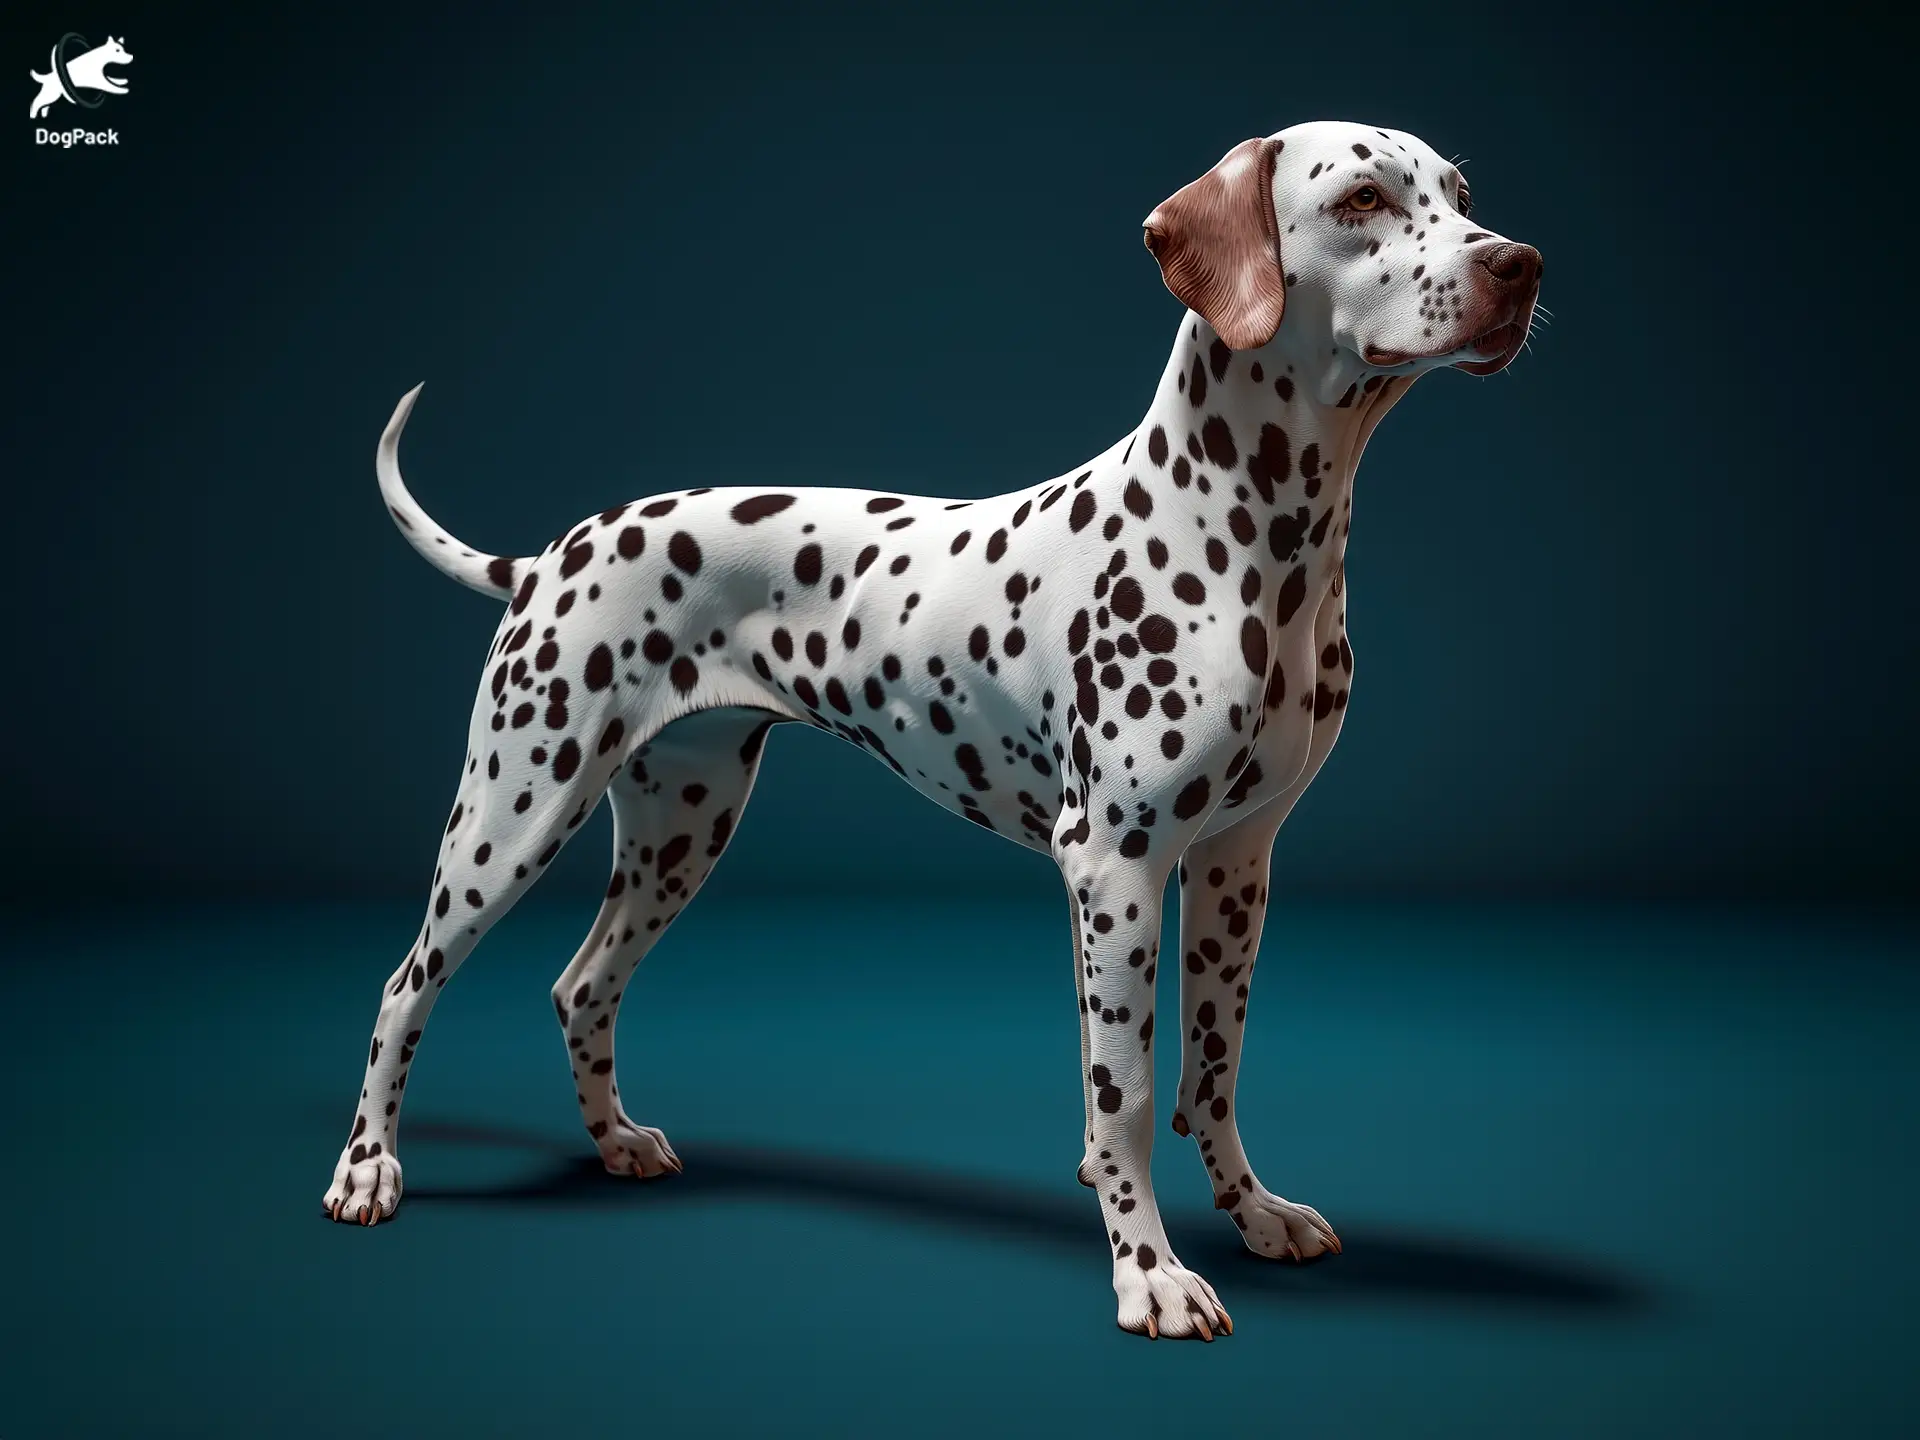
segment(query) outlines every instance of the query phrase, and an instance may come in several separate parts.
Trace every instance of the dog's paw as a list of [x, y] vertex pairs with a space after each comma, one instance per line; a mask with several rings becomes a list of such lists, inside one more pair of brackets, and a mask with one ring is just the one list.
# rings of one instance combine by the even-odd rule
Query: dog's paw
[[[1156, 1256], [1149, 1245], [1115, 1260], [1114, 1286], [1118, 1301], [1117, 1323], [1123, 1330], [1153, 1338], [1200, 1338], [1210, 1342], [1217, 1333], [1232, 1334], [1232, 1321], [1209, 1283], [1168, 1255]], [[1141, 1268], [1141, 1260], [1149, 1261], [1148, 1268]]]
[[618, 1114], [609, 1122], [600, 1122], [591, 1127], [604, 1167], [612, 1174], [652, 1178], [671, 1173], [679, 1174], [684, 1167], [661, 1130], [635, 1124], [623, 1114]]
[[1312, 1207], [1284, 1200], [1254, 1183], [1251, 1187], [1233, 1186], [1216, 1197], [1216, 1207], [1228, 1211], [1242, 1232], [1247, 1248], [1264, 1257], [1300, 1262], [1343, 1251], [1341, 1242], [1329, 1223]]
[[335, 1170], [333, 1182], [323, 1197], [323, 1209], [328, 1217], [336, 1222], [371, 1226], [392, 1216], [400, 1200], [403, 1186], [401, 1166], [396, 1156], [385, 1152], [369, 1155], [364, 1145], [355, 1145], [344, 1150]]

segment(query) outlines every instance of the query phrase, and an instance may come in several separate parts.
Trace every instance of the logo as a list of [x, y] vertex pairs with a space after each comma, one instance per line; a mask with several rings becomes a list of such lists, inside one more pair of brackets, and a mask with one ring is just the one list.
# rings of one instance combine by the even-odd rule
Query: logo
[[[40, 88], [30, 107], [30, 119], [43, 118], [63, 100], [88, 111], [100, 107], [105, 95], [122, 95], [128, 92], [126, 79], [108, 74], [109, 67], [130, 64], [133, 58], [119, 38], [109, 36], [105, 44], [91, 47], [86, 38], [70, 31], [51, 47], [48, 72], [30, 71], [30, 77]], [[71, 148], [75, 145], [117, 145], [119, 141], [115, 129], [54, 131], [36, 127], [36, 144]]]

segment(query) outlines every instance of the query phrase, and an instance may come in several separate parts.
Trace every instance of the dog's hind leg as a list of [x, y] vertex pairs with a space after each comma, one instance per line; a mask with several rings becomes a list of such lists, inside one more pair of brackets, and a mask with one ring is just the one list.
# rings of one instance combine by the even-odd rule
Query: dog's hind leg
[[[620, 721], [581, 705], [573, 718], [554, 713], [565, 706], [549, 685], [547, 730], [517, 729], [518, 743], [503, 753], [501, 736], [517, 734], [503, 722], [498, 731], [491, 724], [497, 706], [484, 689], [477, 703], [459, 790], [442, 842], [424, 922], [417, 940], [384, 988], [352, 1130], [323, 1201], [327, 1215], [341, 1222], [371, 1224], [392, 1214], [400, 1199], [403, 1178], [395, 1149], [400, 1107], [411, 1063], [436, 996], [481, 938], [534, 883], [568, 838], [591, 814], [621, 761]], [[574, 718], [587, 740], [585, 751], [572, 734], [552, 734], [554, 720]]]
[[637, 965], [702, 885], [726, 847], [752, 790], [768, 728], [780, 717], [747, 708], [718, 708], [683, 716], [633, 752], [609, 788], [614, 824], [614, 863], [606, 898], [590, 933], [553, 987], [552, 998], [566, 1038], [582, 1117], [609, 1173], [653, 1177], [681, 1166], [661, 1131], [634, 1122], [622, 1108], [614, 1063], [615, 1024], [620, 1002]]

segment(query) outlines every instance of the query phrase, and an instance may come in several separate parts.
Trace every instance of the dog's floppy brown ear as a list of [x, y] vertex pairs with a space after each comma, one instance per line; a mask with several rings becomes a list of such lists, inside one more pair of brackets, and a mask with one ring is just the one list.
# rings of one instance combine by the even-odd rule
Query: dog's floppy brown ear
[[1246, 140], [1229, 151], [1214, 168], [1160, 204], [1144, 221], [1146, 247], [1157, 258], [1167, 288], [1190, 309], [1202, 315], [1232, 350], [1258, 349], [1272, 339], [1282, 319], [1285, 297], [1272, 184], [1275, 160], [1284, 142], [1270, 138]]

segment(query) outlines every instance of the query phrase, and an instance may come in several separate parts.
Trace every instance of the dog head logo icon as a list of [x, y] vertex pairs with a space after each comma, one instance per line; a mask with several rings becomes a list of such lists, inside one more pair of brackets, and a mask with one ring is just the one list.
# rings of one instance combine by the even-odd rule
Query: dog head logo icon
[[30, 70], [30, 76], [41, 87], [30, 108], [30, 119], [44, 117], [54, 105], [65, 99], [85, 109], [95, 109], [103, 102], [101, 93], [118, 95], [128, 93], [126, 80], [107, 74], [108, 67], [129, 64], [133, 58], [119, 38], [109, 36], [105, 44], [92, 48], [84, 37], [70, 31], [51, 48], [48, 74]]

